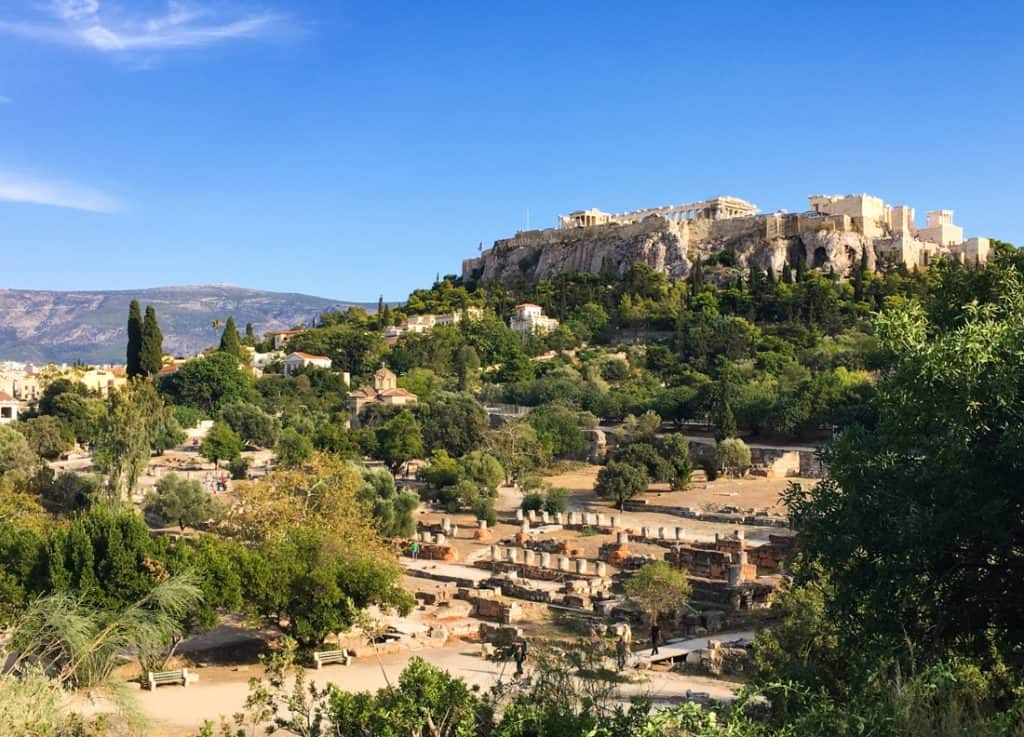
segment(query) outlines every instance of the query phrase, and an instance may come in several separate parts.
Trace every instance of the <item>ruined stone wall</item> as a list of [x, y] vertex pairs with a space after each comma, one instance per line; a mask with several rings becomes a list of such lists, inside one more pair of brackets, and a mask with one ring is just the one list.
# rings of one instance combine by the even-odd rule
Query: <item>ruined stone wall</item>
[[785, 214], [774, 213], [717, 220], [703, 219], [675, 222], [654, 215], [638, 223], [598, 225], [582, 228], [524, 231], [511, 238], [499, 240], [479, 257], [463, 261], [463, 278], [470, 281], [507, 283], [520, 278], [534, 282], [568, 272], [598, 273], [605, 271], [622, 276], [636, 263], [643, 263], [673, 279], [685, 278], [690, 272], [692, 253], [707, 258], [726, 249], [735, 251], [740, 268], [754, 267], [779, 272], [785, 263], [805, 262], [809, 267], [834, 271], [846, 277], [866, 252], [868, 268], [874, 269], [876, 264], [874, 240], [862, 234], [863, 222], [844, 214], [827, 215], [815, 213]]

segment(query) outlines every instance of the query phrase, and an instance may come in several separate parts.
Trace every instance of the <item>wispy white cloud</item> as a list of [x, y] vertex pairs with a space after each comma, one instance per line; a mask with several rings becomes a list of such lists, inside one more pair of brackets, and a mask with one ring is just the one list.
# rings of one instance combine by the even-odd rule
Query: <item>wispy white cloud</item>
[[97, 190], [66, 183], [50, 182], [0, 173], [0, 200], [15, 202], [68, 208], [98, 213], [113, 213], [122, 209], [122, 204], [118, 199]]
[[14, 101], [11, 98], [3, 95], [0, 95], [0, 105], [5, 105], [10, 104]]
[[147, 17], [125, 17], [115, 10], [109, 12], [102, 8], [100, 0], [53, 0], [39, 9], [40, 17], [33, 19], [0, 19], [0, 31], [43, 42], [85, 47], [104, 53], [177, 49], [203, 46], [226, 40], [268, 37], [284, 28], [284, 16], [268, 11], [232, 18], [219, 17], [208, 8], [172, 0], [167, 3], [166, 10], [162, 15]]

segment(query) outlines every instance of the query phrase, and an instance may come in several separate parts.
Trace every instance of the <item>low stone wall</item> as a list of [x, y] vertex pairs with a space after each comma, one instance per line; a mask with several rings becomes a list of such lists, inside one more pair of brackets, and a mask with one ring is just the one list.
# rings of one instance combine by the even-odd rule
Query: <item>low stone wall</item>
[[789, 528], [788, 518], [769, 515], [765, 513], [717, 512], [705, 512], [688, 507], [651, 504], [644, 499], [631, 499], [624, 503], [624, 511], [639, 512], [649, 512], [673, 515], [690, 519], [713, 522], [751, 526]]

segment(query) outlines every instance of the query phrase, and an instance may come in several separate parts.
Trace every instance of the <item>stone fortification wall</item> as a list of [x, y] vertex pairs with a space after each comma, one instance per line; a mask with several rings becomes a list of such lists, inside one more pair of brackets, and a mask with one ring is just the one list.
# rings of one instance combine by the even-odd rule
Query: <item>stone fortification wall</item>
[[481, 257], [463, 262], [463, 278], [485, 282], [508, 282], [520, 276], [534, 282], [551, 278], [563, 272], [581, 272], [598, 273], [606, 271], [623, 276], [634, 263], [643, 263], [674, 278], [683, 278], [689, 273], [690, 262], [687, 256], [688, 224], [671, 222], [659, 217], [650, 217], [639, 223], [624, 225], [611, 224], [563, 230], [523, 231], [512, 238], [496, 241], [493, 248], [483, 253]]
[[798, 214], [774, 213], [718, 220], [700, 219], [677, 222], [653, 215], [638, 223], [597, 225], [583, 228], [524, 231], [511, 238], [499, 240], [479, 257], [463, 261], [463, 278], [469, 281], [507, 283], [520, 277], [534, 282], [566, 272], [612, 273], [622, 276], [636, 263], [644, 263], [674, 279], [686, 278], [690, 271], [692, 254], [705, 259], [724, 250], [732, 250], [741, 269], [751, 266], [780, 272], [786, 262], [794, 264], [802, 260], [809, 267], [848, 275], [866, 253], [867, 268], [877, 268], [874, 240], [862, 234], [863, 223], [845, 214], [802, 213]]

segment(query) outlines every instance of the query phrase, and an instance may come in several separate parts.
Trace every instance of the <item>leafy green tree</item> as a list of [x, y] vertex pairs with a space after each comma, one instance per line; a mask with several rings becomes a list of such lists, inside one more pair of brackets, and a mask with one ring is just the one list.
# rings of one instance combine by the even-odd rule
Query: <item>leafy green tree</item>
[[344, 324], [338, 324], [310, 330], [289, 340], [289, 349], [330, 357], [335, 367], [349, 371], [354, 376], [367, 376], [378, 368], [387, 348], [383, 335], [378, 331], [359, 328]]
[[398, 493], [393, 475], [386, 471], [361, 468], [363, 483], [356, 496], [370, 507], [376, 529], [383, 537], [412, 537], [416, 529], [414, 514], [420, 502], [418, 495], [408, 491]]
[[141, 375], [142, 371], [140, 362], [141, 358], [143, 331], [143, 319], [140, 304], [136, 299], [130, 302], [127, 330], [126, 372], [129, 378]]
[[49, 511], [60, 514], [69, 515], [77, 511], [88, 508], [93, 502], [101, 497], [103, 482], [102, 478], [93, 475], [81, 474], [73, 472], [65, 472], [56, 476], [51, 483], [45, 486], [41, 491], [41, 502]]
[[471, 504], [472, 511], [476, 519], [486, 521], [489, 527], [493, 527], [497, 522], [497, 515], [493, 498], [485, 496], [478, 496]]
[[74, 435], [70, 428], [57, 417], [49, 416], [39, 416], [18, 423], [14, 426], [24, 435], [34, 453], [48, 460], [54, 460], [74, 446]]
[[281, 430], [280, 421], [255, 404], [243, 401], [237, 401], [224, 404], [221, 408], [220, 418], [238, 433], [245, 443], [264, 448], [271, 448], [276, 444]]
[[248, 595], [261, 613], [282, 625], [286, 632], [305, 646], [319, 644], [328, 634], [345, 631], [353, 624], [359, 612], [374, 603], [386, 608], [394, 607], [404, 614], [411, 610], [412, 599], [401, 587], [400, 571], [391, 558], [361, 554], [357, 546], [328, 544], [325, 531], [303, 528], [287, 528], [282, 538], [259, 544], [249, 558], [247, 577], [252, 583]]
[[477, 722], [483, 706], [479, 698], [461, 678], [455, 678], [442, 669], [427, 663], [415, 656], [401, 673], [396, 687], [379, 690], [375, 696], [367, 692], [355, 693], [339, 689], [332, 692], [329, 709], [329, 718], [337, 734], [408, 735], [421, 735], [433, 737], [471, 737], [478, 733]]
[[56, 528], [48, 541], [44, 565], [47, 591], [79, 591], [88, 604], [101, 609], [116, 610], [129, 606], [149, 593], [156, 581], [158, 573], [152, 566], [154, 547], [148, 528], [140, 515], [132, 510], [113, 504], [97, 504], [78, 515], [65, 527]]
[[231, 427], [222, 422], [216, 422], [209, 430], [200, 446], [200, 453], [203, 457], [212, 462], [217, 466], [221, 460], [231, 460], [239, 456], [243, 447], [242, 439]]
[[403, 373], [398, 379], [398, 386], [407, 390], [416, 395], [420, 404], [425, 403], [429, 405], [439, 395], [444, 391], [446, 383], [444, 379], [429, 368], [413, 367]]
[[466, 394], [444, 393], [435, 397], [429, 404], [417, 405], [415, 411], [417, 417], [422, 428], [424, 445], [427, 450], [443, 449], [453, 456], [461, 456], [479, 447], [488, 425], [487, 416], [482, 406], [471, 396]]
[[716, 440], [721, 440], [735, 437], [737, 433], [737, 428], [732, 406], [733, 399], [734, 377], [730, 366], [723, 369], [714, 394], [712, 407], [711, 418]]
[[34, 473], [39, 464], [39, 458], [24, 435], [8, 425], [0, 425], [0, 476], [10, 472], [23, 472], [28, 475]]
[[241, 342], [233, 316], [229, 316], [220, 340], [219, 351], [234, 356], [239, 360], [243, 360], [244, 354]]
[[526, 420], [535, 431], [539, 440], [549, 448], [554, 456], [563, 458], [576, 456], [588, 447], [584, 429], [590, 429], [596, 425], [596, 417], [575, 411], [564, 404], [556, 402], [542, 405], [531, 410]]
[[625, 464], [644, 469], [651, 481], [658, 482], [664, 482], [671, 481], [675, 476], [675, 470], [671, 462], [663, 457], [657, 445], [653, 442], [640, 441], [617, 446], [611, 456], [612, 461]]
[[627, 598], [641, 608], [643, 612], [649, 616], [652, 622], [656, 622], [660, 615], [679, 610], [686, 605], [690, 595], [691, 589], [686, 572], [673, 568], [665, 561], [656, 561], [646, 564], [624, 582], [624, 588]]
[[144, 501], [144, 508], [148, 511], [156, 514], [165, 520], [178, 524], [181, 529], [209, 520], [214, 513], [215, 505], [209, 493], [199, 481], [182, 477], [173, 473], [160, 478], [152, 491], [148, 493]]
[[1024, 592], [1016, 582], [1019, 574], [1018, 540], [1024, 516], [1017, 492], [1021, 475], [1024, 356], [1024, 288], [1020, 275], [1008, 272], [992, 304], [968, 306], [949, 323], [930, 322], [919, 305], [910, 301], [885, 312], [877, 321], [876, 332], [889, 367], [878, 386], [877, 419], [873, 427], [848, 426], [823, 455], [831, 476], [809, 491], [793, 487], [787, 498], [807, 558], [826, 572], [835, 591], [828, 599], [829, 614], [844, 623], [844, 646], [853, 640], [899, 654], [902, 660], [922, 658], [952, 648], [986, 658], [993, 647], [1016, 665], [1024, 664], [1024, 628], [1019, 613], [1024, 605]]
[[152, 376], [157, 375], [163, 364], [163, 336], [158, 323], [155, 309], [151, 305], [147, 305], [142, 328], [142, 339], [139, 357], [139, 368], [143, 375]]
[[599, 471], [595, 486], [595, 491], [599, 497], [613, 499], [621, 511], [625, 501], [642, 493], [648, 488], [649, 480], [646, 470], [629, 464], [611, 461]]
[[156, 431], [165, 418], [163, 405], [151, 383], [140, 379], [134, 379], [125, 387], [110, 394], [107, 400], [107, 413], [93, 447], [93, 457], [97, 468], [107, 476], [110, 490], [117, 498], [125, 498], [133, 491], [139, 478], [147, 467], [153, 446]]
[[176, 372], [161, 381], [161, 392], [168, 396], [173, 404], [188, 406], [202, 411], [209, 416], [215, 416], [222, 405], [248, 399], [252, 394], [252, 380], [240, 367], [238, 360], [233, 354], [218, 352], [208, 356], [188, 361], [180, 365]]
[[293, 428], [287, 428], [281, 434], [275, 448], [275, 454], [278, 461], [284, 468], [299, 468], [313, 454], [314, 448], [311, 440]]
[[157, 415], [153, 418], [151, 447], [159, 456], [166, 451], [181, 445], [187, 439], [187, 433], [181, 427], [172, 408], [164, 406], [160, 409]]
[[459, 350], [455, 360], [455, 371], [459, 390], [463, 392], [473, 392], [479, 387], [481, 363], [475, 348], [470, 345], [464, 345]]
[[742, 476], [751, 465], [751, 453], [750, 449], [743, 440], [736, 438], [727, 438], [717, 442], [715, 450], [715, 462], [720, 469], [724, 469], [734, 476]]
[[662, 457], [671, 465], [671, 474], [668, 480], [674, 490], [684, 488], [690, 478], [693, 469], [689, 455], [689, 441], [683, 433], [673, 433], [661, 437], [658, 443]]
[[462, 457], [458, 462], [462, 477], [475, 483], [490, 494], [496, 493], [497, 488], [505, 477], [505, 472], [500, 463], [492, 454], [484, 451], [476, 450]]
[[485, 441], [488, 451], [498, 459], [506, 474], [506, 482], [517, 482], [550, 460], [550, 453], [539, 439], [531, 426], [524, 421], [508, 422], [487, 435]]
[[433, 452], [430, 457], [427, 465], [418, 469], [417, 477], [424, 481], [436, 490], [457, 484], [463, 477], [463, 469], [458, 459], [452, 458], [445, 450], [441, 449]]
[[397, 472], [402, 465], [415, 458], [422, 457], [425, 449], [420, 425], [411, 411], [403, 410], [376, 431], [376, 442], [375, 457], [385, 462], [393, 472]]

